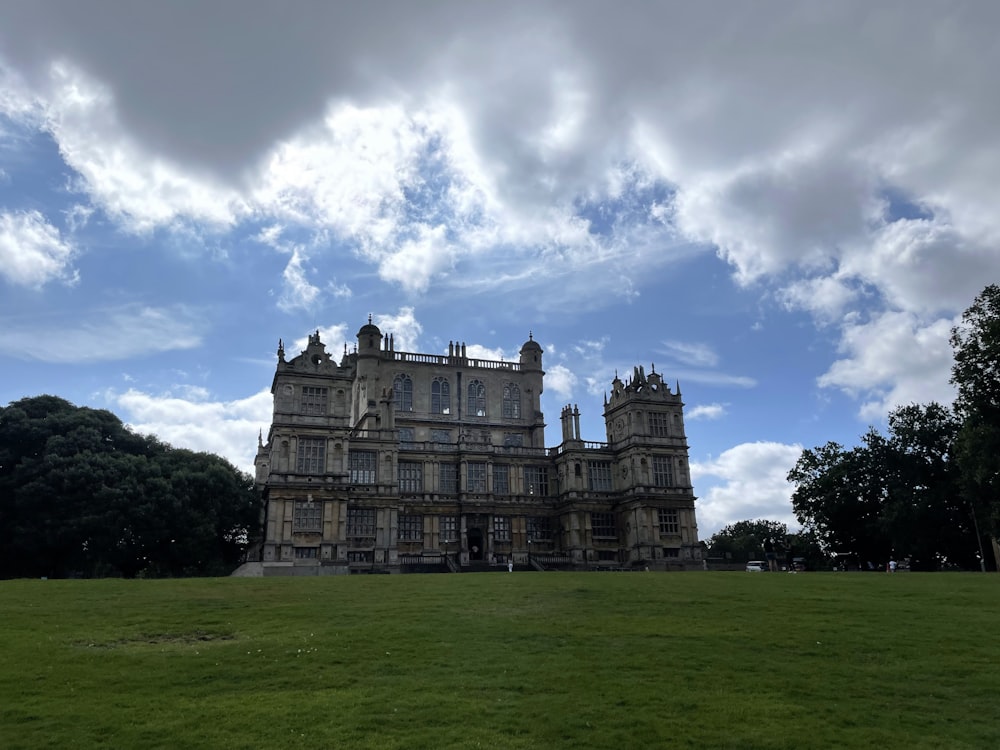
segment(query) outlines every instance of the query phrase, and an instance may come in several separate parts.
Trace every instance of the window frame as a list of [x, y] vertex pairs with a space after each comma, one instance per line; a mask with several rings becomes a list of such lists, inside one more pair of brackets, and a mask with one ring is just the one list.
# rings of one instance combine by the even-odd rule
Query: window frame
[[401, 542], [423, 542], [423, 515], [417, 514], [399, 514], [397, 524], [397, 539]]
[[675, 486], [674, 481], [673, 456], [652, 456], [652, 483], [654, 487], [661, 488], [667, 488]]
[[588, 486], [589, 490], [595, 492], [611, 492], [613, 488], [612, 481], [612, 462], [609, 460], [587, 460]]
[[502, 417], [506, 419], [521, 419], [521, 406], [520, 387], [515, 383], [505, 383], [503, 387], [502, 397]]
[[324, 416], [328, 413], [329, 399], [328, 401], [329, 389], [326, 387], [314, 386], [301, 386], [300, 393], [300, 413], [307, 415]]
[[593, 539], [617, 539], [618, 535], [617, 520], [613, 512], [602, 512], [592, 511], [590, 515], [591, 530]]
[[467, 462], [466, 490], [471, 493], [478, 493], [482, 494], [487, 492], [487, 469], [488, 467], [486, 462]]
[[487, 413], [486, 386], [480, 379], [474, 379], [468, 382], [467, 392], [468, 396], [467, 403], [467, 416], [486, 417]]
[[447, 378], [440, 376], [434, 378], [431, 384], [431, 412], [437, 414], [450, 415], [450, 383]]
[[676, 509], [658, 509], [658, 517], [659, 535], [662, 537], [670, 535], [676, 535], [680, 533], [680, 526], [679, 511]]
[[322, 437], [302, 436], [297, 438], [296, 455], [296, 473], [303, 474], [324, 474], [326, 467], [326, 455], [325, 451], [327, 439]]
[[398, 373], [393, 380], [393, 398], [396, 410], [398, 411], [413, 412], [413, 382], [411, 376], [406, 373]]
[[292, 528], [293, 532], [310, 533], [317, 533], [322, 531], [323, 513], [323, 503], [309, 499], [305, 500], [298, 499], [293, 502], [293, 511]]
[[397, 465], [398, 481], [398, 488], [401, 495], [412, 495], [423, 494], [424, 489], [423, 478], [423, 463], [419, 461], [399, 461]]
[[352, 449], [348, 450], [348, 467], [350, 484], [358, 485], [374, 485], [377, 481], [377, 452], [373, 450]]

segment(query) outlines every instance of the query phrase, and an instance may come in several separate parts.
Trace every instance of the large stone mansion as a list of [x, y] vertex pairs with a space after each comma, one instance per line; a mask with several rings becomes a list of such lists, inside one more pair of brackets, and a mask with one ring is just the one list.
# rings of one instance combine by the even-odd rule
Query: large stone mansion
[[259, 440], [255, 476], [265, 501], [265, 524], [261, 555], [265, 575], [322, 575], [361, 572], [459, 571], [513, 565], [536, 569], [651, 568], [702, 567], [680, 392], [671, 390], [654, 368], [648, 375], [639, 366], [625, 383], [616, 376], [604, 404], [607, 442], [581, 440], [578, 408], [567, 406], [561, 411], [562, 443], [546, 449], [540, 399], [543, 389], [542, 347], [529, 335], [516, 362], [467, 358], [465, 344], [451, 343], [446, 356], [396, 351], [392, 335], [382, 333], [370, 320], [357, 334], [357, 349], [336, 362], [315, 332], [300, 355], [288, 360], [280, 343], [273, 385], [273, 418], [266, 441]]

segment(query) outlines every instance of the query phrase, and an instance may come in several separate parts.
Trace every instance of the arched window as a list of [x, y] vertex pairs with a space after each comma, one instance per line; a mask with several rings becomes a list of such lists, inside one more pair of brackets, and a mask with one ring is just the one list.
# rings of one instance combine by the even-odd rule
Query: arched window
[[442, 377], [433, 379], [431, 391], [431, 409], [432, 413], [445, 414], [450, 414], [450, 386], [448, 380]]
[[395, 377], [393, 385], [393, 393], [395, 404], [395, 408], [400, 411], [413, 411], [413, 387], [412, 380], [409, 375], [401, 374]]
[[515, 384], [509, 383], [504, 385], [503, 390], [503, 394], [502, 417], [509, 418], [519, 419], [521, 415], [520, 404], [520, 388]]
[[468, 415], [473, 416], [486, 416], [486, 411], [485, 386], [480, 380], [471, 380], [468, 386]]

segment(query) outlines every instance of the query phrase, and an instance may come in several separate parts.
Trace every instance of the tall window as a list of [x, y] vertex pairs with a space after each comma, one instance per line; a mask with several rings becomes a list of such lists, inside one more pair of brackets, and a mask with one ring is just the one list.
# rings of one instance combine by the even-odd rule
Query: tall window
[[525, 493], [531, 495], [540, 495], [544, 496], [548, 494], [548, 471], [547, 467], [539, 466], [524, 466]]
[[608, 492], [612, 490], [611, 463], [608, 461], [587, 461], [589, 488], [591, 491]]
[[487, 464], [483, 462], [470, 462], [467, 466], [467, 492], [485, 493], [487, 488]]
[[673, 479], [672, 458], [665, 456], [656, 456], [652, 458], [653, 474], [653, 485], [656, 487], [672, 487], [674, 483]]
[[353, 450], [349, 452], [349, 471], [351, 484], [374, 484], [376, 480], [376, 451], [369, 451]]
[[299, 438], [297, 452], [297, 473], [318, 474], [325, 472], [325, 438]]
[[679, 528], [678, 511], [675, 509], [660, 509], [658, 512], [659, 530], [660, 536], [679, 533]]
[[458, 520], [456, 516], [440, 516], [440, 537], [441, 541], [456, 541], [458, 538]]
[[327, 399], [328, 389], [324, 387], [303, 386], [301, 392], [301, 412], [305, 414], [325, 415], [327, 412]]
[[649, 434], [654, 437], [667, 437], [669, 434], [669, 415], [662, 413], [653, 412], [648, 414], [648, 422]]
[[484, 384], [478, 380], [471, 380], [468, 386], [468, 402], [467, 407], [469, 416], [486, 416], [486, 390]]
[[423, 537], [423, 517], [420, 515], [405, 515], [401, 514], [398, 518], [398, 539], [401, 541], [422, 541]]
[[348, 508], [347, 515], [347, 537], [354, 541], [363, 540], [373, 540], [375, 536], [375, 509], [371, 508]]
[[432, 413], [445, 414], [450, 414], [450, 388], [449, 381], [441, 376], [433, 380], [431, 386], [431, 409]]
[[402, 411], [413, 411], [413, 387], [412, 380], [409, 375], [401, 374], [395, 377], [393, 384], [393, 395], [397, 410]]
[[440, 493], [453, 494], [458, 491], [458, 465], [453, 463], [441, 463], [440, 467], [439, 475]]
[[418, 462], [399, 462], [398, 466], [399, 484], [399, 490], [401, 494], [419, 494], [423, 492], [423, 478], [422, 473], [423, 465]]
[[528, 539], [533, 541], [540, 540], [547, 540], [551, 539], [551, 525], [549, 517], [529, 517], [527, 520], [527, 527]]
[[503, 464], [494, 464], [493, 469], [493, 493], [496, 495], [510, 495], [509, 474], [509, 465]]
[[593, 537], [598, 538], [617, 538], [617, 532], [614, 514], [603, 512], [593, 512], [590, 514]]
[[309, 500], [298, 500], [294, 502], [293, 513], [293, 531], [304, 532], [319, 532], [322, 528], [322, 504]]
[[510, 418], [519, 419], [521, 415], [520, 404], [520, 388], [515, 384], [508, 383], [504, 385], [503, 390], [502, 415], [505, 418]]
[[509, 516], [494, 516], [494, 539], [498, 541], [511, 541], [511, 521]]

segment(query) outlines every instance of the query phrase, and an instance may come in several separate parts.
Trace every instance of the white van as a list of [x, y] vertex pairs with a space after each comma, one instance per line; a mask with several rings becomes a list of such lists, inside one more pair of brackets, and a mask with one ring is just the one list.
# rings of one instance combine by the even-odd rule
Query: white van
[[769, 568], [768, 563], [764, 561], [749, 561], [746, 566], [746, 572], [768, 572]]

